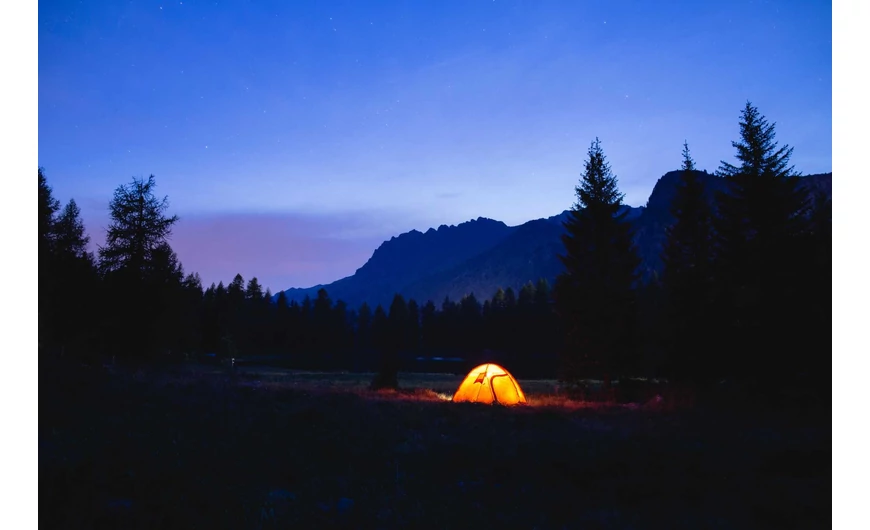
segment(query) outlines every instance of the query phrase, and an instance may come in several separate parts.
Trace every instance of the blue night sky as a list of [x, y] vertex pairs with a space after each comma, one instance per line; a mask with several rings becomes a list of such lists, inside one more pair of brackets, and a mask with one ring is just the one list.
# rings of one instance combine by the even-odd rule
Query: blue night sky
[[532, 0], [304, 1], [41, 1], [39, 6], [39, 160], [59, 200], [77, 199], [94, 242], [102, 243], [112, 189], [136, 176], [156, 175], [159, 193], [170, 195], [171, 211], [181, 217], [171, 241], [187, 271], [199, 271], [205, 283], [230, 280], [235, 273], [257, 278], [273, 290], [329, 282], [353, 273], [384, 239], [412, 229], [422, 230], [484, 216], [514, 225], [569, 209], [590, 141], [598, 136], [629, 205], [643, 206], [659, 176], [679, 167], [682, 142], [687, 139], [698, 167], [713, 172], [722, 160], [733, 160], [739, 113], [749, 99], [777, 126], [778, 140], [793, 146], [796, 169], [806, 174], [832, 170], [831, 2], [745, 0], [740, 2]]

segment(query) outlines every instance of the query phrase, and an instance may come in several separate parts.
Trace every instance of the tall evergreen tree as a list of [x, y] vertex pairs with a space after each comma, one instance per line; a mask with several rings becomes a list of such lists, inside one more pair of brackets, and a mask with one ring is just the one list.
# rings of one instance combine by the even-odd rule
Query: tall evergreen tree
[[143, 300], [144, 304], [148, 311], [144, 323], [150, 324], [151, 328], [144, 328], [136, 331], [146, 345], [150, 345], [154, 354], [161, 354], [161, 359], [168, 359], [167, 355], [175, 353], [182, 347], [187, 330], [185, 328], [185, 305], [184, 272], [176, 254], [167, 242], [163, 242], [152, 251], [150, 260], [147, 265], [144, 287], [147, 294]]
[[406, 347], [413, 352], [417, 352], [420, 345], [420, 309], [417, 303], [413, 298], [408, 301], [408, 312], [407, 343]]
[[93, 256], [87, 249], [89, 240], [76, 203], [71, 199], [51, 224], [51, 258], [42, 266], [51, 271], [51, 276], [42, 286], [52, 300], [45, 309], [51, 316], [53, 339], [63, 351], [84, 349], [94, 345], [94, 316], [99, 308], [100, 298]]
[[257, 302], [261, 301], [264, 297], [263, 289], [256, 277], [253, 277], [248, 283], [245, 292], [245, 297], [253, 302]]
[[435, 306], [432, 300], [428, 300], [421, 310], [421, 339], [422, 347], [425, 353], [431, 354], [438, 344], [438, 325], [437, 321], [438, 317]]
[[401, 295], [396, 294], [390, 307], [389, 315], [388, 317], [380, 305], [376, 308], [373, 321], [373, 331], [376, 331], [380, 348], [379, 355], [379, 368], [371, 383], [372, 389], [398, 389], [399, 350], [401, 343], [401, 332], [407, 324], [407, 306]]
[[38, 167], [39, 193], [39, 256], [40, 260], [44, 259], [49, 251], [50, 243], [55, 216], [60, 208], [58, 200], [54, 198], [51, 186], [49, 186], [42, 167]]
[[110, 215], [111, 221], [107, 230], [106, 245], [99, 247], [100, 266], [105, 271], [126, 270], [143, 279], [156, 250], [167, 241], [171, 234], [172, 228], [178, 220], [177, 216], [167, 216], [166, 211], [169, 205], [168, 197], [158, 198], [154, 193], [156, 186], [155, 178], [152, 174], [146, 179], [134, 178], [130, 184], [118, 186], [110, 204]]
[[721, 354], [729, 361], [727, 374], [738, 379], [749, 379], [759, 391], [774, 390], [776, 381], [792, 380], [803, 364], [794, 362], [794, 354], [807, 346], [806, 335], [795, 326], [804, 307], [802, 285], [805, 273], [802, 237], [808, 229], [809, 198], [790, 162], [793, 149], [787, 145], [778, 147], [774, 124], [769, 121], [748, 101], [740, 115], [740, 141], [733, 142], [738, 165], [722, 161], [718, 173], [726, 182], [727, 190], [717, 196], [717, 216], [714, 223], [717, 239], [717, 267], [718, 305], [723, 308], [722, 320], [726, 327], [720, 344], [728, 349]]
[[514, 310], [517, 303], [517, 299], [513, 288], [509, 287], [505, 290], [504, 301], [505, 309], [509, 311]]
[[706, 344], [712, 332], [711, 326], [716, 316], [711, 312], [712, 294], [712, 210], [705, 195], [704, 185], [691, 157], [687, 142], [684, 142], [682, 172], [675, 196], [671, 206], [672, 224], [666, 228], [666, 240], [662, 255], [663, 264], [662, 283], [667, 303], [666, 336], [665, 345], [669, 353], [666, 371], [670, 377], [683, 383], [700, 383], [699, 377], [709, 378], [714, 370], [708, 364], [714, 361], [702, 345]]
[[[355, 334], [357, 350], [359, 354], [366, 354], [371, 347], [372, 319], [372, 312], [370, 306], [364, 301], [358, 312], [356, 334]], [[354, 363], [358, 365], [360, 363]]]
[[91, 238], [86, 234], [80, 211], [74, 199], [71, 199], [65, 206], [53, 224], [52, 228], [54, 252], [59, 255], [75, 259], [84, 259], [90, 262], [94, 259], [86, 249]]
[[137, 303], [119, 305], [120, 311], [111, 306], [107, 315], [107, 334], [112, 335], [115, 350], [121, 353], [131, 352], [137, 354], [162, 350], [162, 345], [157, 345], [157, 329], [166, 301], [164, 290], [155, 286], [178, 277], [174, 255], [168, 247], [168, 238], [179, 217], [165, 215], [169, 205], [167, 197], [159, 198], [154, 194], [156, 183], [153, 175], [146, 179], [134, 178], [131, 183], [116, 188], [110, 207], [110, 222], [106, 236], [106, 244], [98, 249], [101, 269], [106, 276], [107, 286], [111, 292], [121, 294]]
[[566, 251], [560, 258], [566, 270], [558, 276], [556, 289], [558, 309], [565, 323], [567, 334], [563, 371], [563, 377], [571, 383], [595, 366], [609, 388], [612, 377], [628, 376], [634, 351], [635, 297], [633, 290], [639, 260], [633, 247], [630, 225], [625, 221], [626, 212], [620, 212], [623, 196], [618, 189], [617, 183], [597, 138], [590, 146], [581, 182], [575, 189], [577, 200], [565, 224], [566, 233], [561, 237]]
[[48, 344], [54, 321], [53, 315], [55, 308], [53, 294], [54, 265], [52, 251], [53, 226], [55, 221], [55, 216], [59, 208], [59, 203], [53, 196], [52, 191], [43, 172], [43, 167], [38, 167], [39, 191], [39, 232], [38, 255], [39, 264], [38, 271], [38, 332], [40, 348]]

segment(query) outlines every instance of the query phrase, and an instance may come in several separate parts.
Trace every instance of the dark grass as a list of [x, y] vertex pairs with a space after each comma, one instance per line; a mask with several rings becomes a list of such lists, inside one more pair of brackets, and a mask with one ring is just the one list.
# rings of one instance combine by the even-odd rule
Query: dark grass
[[387, 393], [364, 392], [360, 376], [311, 374], [231, 375], [222, 372], [110, 371], [40, 361], [39, 523], [47, 528], [481, 528], [495, 526], [515, 528], [823, 528], [829, 525], [831, 430], [826, 418], [797, 413], [607, 406], [570, 407], [543, 396], [535, 406], [508, 408], [446, 402], [439, 395], [462, 380], [457, 376], [400, 377], [400, 383], [444, 383], [443, 388]]

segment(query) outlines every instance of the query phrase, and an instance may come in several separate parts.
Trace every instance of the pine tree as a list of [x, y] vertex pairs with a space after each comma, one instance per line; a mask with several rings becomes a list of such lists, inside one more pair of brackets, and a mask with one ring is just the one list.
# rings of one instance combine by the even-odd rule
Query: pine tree
[[408, 301], [408, 318], [407, 341], [407, 347], [410, 351], [414, 352], [418, 351], [420, 344], [420, 309], [417, 303], [413, 298]]
[[262, 287], [256, 277], [252, 277], [249, 281], [246, 288], [245, 293], [245, 298], [255, 303], [263, 300], [264, 296], [263, 292]]
[[227, 296], [236, 303], [240, 305], [242, 300], [245, 298], [245, 282], [241, 274], [237, 273], [227, 287]]
[[244, 330], [244, 337], [245, 351], [257, 354], [262, 354], [267, 346], [265, 325], [267, 324], [269, 309], [269, 304], [266, 298], [261, 285], [256, 277], [252, 277], [248, 282], [244, 292], [245, 302], [242, 306], [242, 319]]
[[536, 285], [534, 293], [534, 304], [539, 312], [544, 312], [549, 310], [551, 291], [549, 283], [545, 278], [540, 278]]
[[180, 323], [181, 327], [181, 334], [178, 346], [181, 352], [186, 355], [198, 354], [202, 351], [204, 332], [203, 320], [204, 312], [204, 292], [200, 275], [196, 272], [187, 274], [182, 283], [182, 300], [180, 305], [181, 313]]
[[498, 288], [496, 292], [493, 296], [491, 302], [491, 308], [494, 313], [497, 313], [504, 310], [506, 306], [505, 292], [502, 288]]
[[372, 342], [373, 348], [379, 353], [388, 347], [389, 340], [388, 317], [386, 312], [382, 306], [378, 304], [373, 312], [371, 328]]
[[174, 353], [178, 354], [186, 333], [184, 304], [185, 297], [183, 268], [177, 256], [168, 243], [164, 242], [153, 249], [145, 273], [144, 289], [148, 294], [143, 300], [143, 307], [147, 308], [146, 322], [151, 323], [153, 330], [142, 334], [143, 345], [150, 345], [151, 353], [160, 354], [160, 359], [165, 360], [171, 359], [170, 355]]
[[52, 223], [50, 231], [51, 249], [51, 258], [42, 266], [51, 273], [51, 277], [44, 285], [52, 301], [46, 308], [51, 316], [52, 326], [52, 336], [63, 352], [77, 352], [93, 345], [93, 339], [95, 334], [94, 321], [100, 302], [98, 285], [93, 256], [87, 249], [89, 241], [77, 204], [71, 199]]
[[778, 380], [789, 380], [801, 366], [792, 357], [808, 345], [795, 323], [801, 318], [804, 296], [801, 287], [804, 279], [802, 237], [808, 230], [809, 198], [790, 162], [792, 148], [787, 145], [779, 147], [775, 139], [775, 124], [770, 122], [748, 101], [740, 115], [740, 141], [732, 142], [739, 165], [721, 162], [718, 175], [726, 180], [727, 190], [717, 196], [717, 214], [714, 225], [717, 239], [717, 303], [723, 309], [722, 320], [725, 326], [720, 344], [725, 348], [721, 353], [729, 362], [728, 376], [751, 380], [755, 389], [761, 391], [773, 388]]
[[395, 294], [389, 309], [389, 317], [391, 344], [391, 350], [398, 352], [408, 347], [408, 337], [407, 337], [410, 315], [408, 305], [403, 296], [399, 294]]
[[164, 213], [169, 207], [168, 197], [159, 198], [154, 195], [156, 184], [153, 174], [146, 180], [135, 177], [130, 184], [117, 187], [109, 207], [111, 220], [107, 230], [106, 245], [99, 247], [100, 267], [105, 271], [113, 271], [124, 269], [140, 279], [144, 277], [154, 253], [161, 245], [167, 242], [174, 225], [178, 220], [177, 216], [168, 216]]
[[662, 255], [663, 265], [662, 281], [667, 306], [666, 335], [666, 345], [670, 353], [667, 372], [676, 382], [692, 384], [701, 382], [701, 378], [707, 381], [714, 369], [706, 365], [713, 360], [699, 345], [704, 344], [712, 332], [711, 325], [715, 318], [711, 311], [712, 295], [712, 211], [705, 195], [704, 185], [691, 157], [687, 142], [684, 142], [682, 172], [675, 197], [671, 206], [673, 222], [666, 230], [666, 240]]
[[466, 352], [474, 352], [481, 349], [481, 305], [473, 293], [469, 293], [462, 298], [459, 304], [459, 347]]
[[117, 187], [110, 205], [110, 222], [106, 236], [106, 244], [98, 248], [100, 267], [106, 278], [108, 290], [113, 293], [120, 293], [137, 303], [123, 305], [121, 311], [110, 307], [106, 316], [106, 332], [118, 353], [139, 355], [166, 351], [164, 344], [160, 344], [164, 337], [157, 327], [162, 324], [168, 301], [163, 283], [173, 282], [180, 288], [179, 269], [177, 261], [168, 244], [172, 229], [179, 217], [165, 215], [169, 205], [167, 197], [159, 198], [154, 195], [156, 184], [153, 174], [147, 180], [134, 178], [130, 184]]
[[51, 346], [53, 326], [55, 322], [56, 306], [56, 300], [54, 294], [55, 282], [52, 240], [55, 216], [59, 208], [59, 202], [52, 196], [52, 189], [48, 184], [41, 167], [38, 169], [39, 191], [39, 232], [38, 255], [39, 264], [38, 271], [38, 339], [40, 347]]
[[438, 316], [436, 313], [436, 308], [432, 300], [428, 300], [421, 310], [421, 337], [422, 347], [425, 353], [431, 354], [438, 344]]
[[517, 299], [513, 288], [510, 287], [505, 290], [505, 297], [504, 301], [505, 309], [512, 312], [515, 308], [517, 303]]
[[626, 211], [620, 212], [623, 196], [618, 189], [617, 182], [597, 138], [590, 146], [581, 182], [575, 189], [577, 200], [564, 224], [566, 231], [562, 238], [566, 253], [560, 257], [565, 269], [558, 277], [556, 289], [558, 309], [566, 327], [567, 339], [562, 376], [569, 382], [576, 382], [590, 367], [595, 366], [609, 388], [612, 377], [628, 376], [634, 351], [635, 296], [633, 291], [639, 260], [633, 247], [630, 225], [625, 220]]
[[814, 341], [820, 344], [828, 342], [831, 337], [831, 328], [822, 324], [828, 320], [831, 314], [832, 258], [832, 202], [824, 193], [817, 193], [813, 198], [813, 206], [809, 220], [809, 229], [805, 239], [806, 286], [805, 321], [816, 323], [811, 332], [817, 337]]
[[80, 211], [75, 201], [71, 199], [64, 208], [53, 224], [51, 231], [55, 254], [73, 259], [84, 259], [92, 263], [93, 258], [87, 250], [87, 246], [90, 240], [89, 236], [86, 234]]
[[360, 353], [367, 352], [371, 345], [372, 312], [370, 306], [364, 301], [358, 312], [357, 321], [356, 339], [357, 349]]
[[60, 207], [59, 202], [53, 196], [52, 189], [48, 184], [43, 172], [43, 168], [38, 168], [39, 190], [39, 258], [41, 260], [47, 259], [48, 253], [50, 249], [52, 230], [56, 214]]
[[380, 351], [378, 371], [370, 384], [373, 390], [385, 389], [398, 389], [399, 340], [398, 336], [407, 323], [407, 306], [403, 298], [396, 294], [390, 307], [389, 317], [379, 304], [375, 311], [373, 322], [373, 332], [377, 332]]
[[526, 313], [530, 312], [534, 304], [535, 296], [535, 285], [530, 281], [521, 287], [519, 292], [518, 305]]

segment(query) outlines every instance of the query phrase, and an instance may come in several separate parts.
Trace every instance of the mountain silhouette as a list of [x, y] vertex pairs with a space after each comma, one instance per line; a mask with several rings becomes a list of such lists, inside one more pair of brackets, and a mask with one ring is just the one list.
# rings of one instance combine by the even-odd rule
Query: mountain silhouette
[[[570, 213], [566, 210], [552, 217], [534, 220], [513, 227], [492, 219], [480, 218], [452, 226], [443, 225], [436, 229], [431, 228], [424, 233], [415, 230], [393, 237], [379, 246], [368, 261], [352, 275], [328, 284], [304, 288], [292, 288], [284, 291], [288, 300], [301, 301], [307, 296], [315, 299], [318, 289], [325, 288], [332, 300], [342, 300], [354, 308], [366, 302], [373, 307], [379, 304], [387, 307], [396, 292], [424, 304], [428, 299], [439, 305], [446, 296], [455, 301], [472, 292], [480, 300], [490, 298], [498, 288], [512, 287], [516, 292], [525, 283], [545, 277], [552, 285], [563, 268], [558, 256], [564, 252], [560, 237], [564, 232], [563, 223]], [[660, 254], [665, 240], [666, 229], [673, 221], [670, 211], [671, 202], [676, 193], [681, 171], [671, 171], [659, 178], [645, 206], [641, 207], [625, 206], [627, 220], [633, 224], [636, 247], [641, 260], [640, 274], [646, 279], [662, 269]], [[802, 184], [812, 191], [832, 197], [832, 172], [800, 177]], [[725, 189], [724, 180], [705, 171], [697, 171], [711, 202], [716, 192]]]

